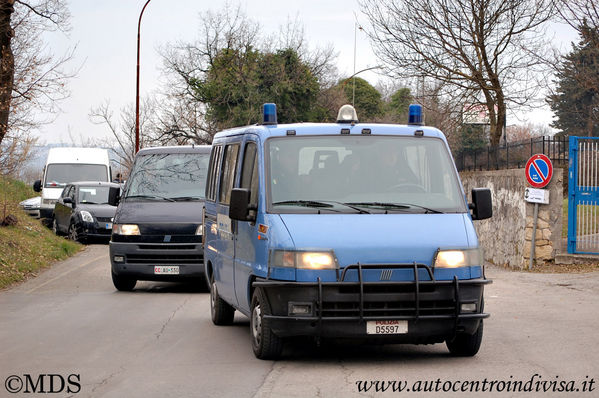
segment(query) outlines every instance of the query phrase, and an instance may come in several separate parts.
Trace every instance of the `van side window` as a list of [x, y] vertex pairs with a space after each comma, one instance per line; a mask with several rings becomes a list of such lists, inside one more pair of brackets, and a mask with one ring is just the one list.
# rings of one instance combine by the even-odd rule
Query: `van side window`
[[211, 155], [209, 163], [209, 168], [207, 176], [206, 193], [205, 195], [207, 200], [215, 201], [216, 199], [217, 176], [219, 175], [220, 169], [221, 160], [222, 146], [214, 146], [212, 149]]
[[221, 174], [220, 189], [219, 202], [223, 204], [229, 204], [232, 187], [236, 168], [239, 149], [239, 144], [226, 145], [224, 152], [224, 158], [223, 169]]
[[242, 168], [240, 187], [250, 189], [250, 203], [257, 206], [258, 188], [258, 165], [257, 148], [255, 143], [250, 142], [246, 144]]

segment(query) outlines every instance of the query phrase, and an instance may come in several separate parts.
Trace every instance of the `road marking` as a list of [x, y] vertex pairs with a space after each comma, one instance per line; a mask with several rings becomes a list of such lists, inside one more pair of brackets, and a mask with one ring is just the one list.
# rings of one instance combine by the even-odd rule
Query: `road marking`
[[52, 282], [57, 280], [74, 271], [92, 263], [104, 258], [108, 258], [108, 255], [102, 255], [104, 256], [94, 258], [94, 259], [87, 262], [79, 265], [68, 270], [57, 276], [26, 292], [28, 295], [36, 290], [41, 288]]

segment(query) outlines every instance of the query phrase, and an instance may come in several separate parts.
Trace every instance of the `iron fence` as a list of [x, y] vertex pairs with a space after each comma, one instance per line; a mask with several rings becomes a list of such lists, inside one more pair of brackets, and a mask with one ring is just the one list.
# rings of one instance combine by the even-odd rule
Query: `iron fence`
[[542, 153], [550, 158], [554, 166], [559, 167], [566, 167], [568, 163], [568, 137], [547, 137], [543, 136], [524, 141], [516, 142], [510, 142], [498, 147], [486, 146], [488, 147], [478, 150], [465, 150], [454, 152], [454, 160], [459, 171], [482, 170], [494, 170], [525, 167], [527, 161], [533, 154]]

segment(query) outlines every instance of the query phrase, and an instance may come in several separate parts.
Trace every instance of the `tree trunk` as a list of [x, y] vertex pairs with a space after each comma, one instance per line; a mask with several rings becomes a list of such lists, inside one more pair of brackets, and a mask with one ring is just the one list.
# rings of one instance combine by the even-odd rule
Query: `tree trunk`
[[11, 16], [14, 10], [14, 0], [0, 0], [0, 92], [0, 144], [7, 133], [11, 99], [14, 79], [14, 58], [11, 46], [11, 40], [14, 34], [11, 24]]

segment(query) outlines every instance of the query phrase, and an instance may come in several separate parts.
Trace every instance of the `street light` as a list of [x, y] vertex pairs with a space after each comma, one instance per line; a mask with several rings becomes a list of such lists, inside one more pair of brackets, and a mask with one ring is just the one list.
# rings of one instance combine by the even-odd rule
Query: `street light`
[[139, 18], [138, 24], [137, 35], [137, 62], [136, 85], [136, 113], [135, 136], [135, 153], [139, 152], [139, 137], [139, 98], [140, 76], [140, 32], [141, 20], [145, 9], [148, 4], [151, 0], [147, 0], [141, 11]]
[[352, 106], [355, 106], [355, 77], [357, 73], [356, 72], [356, 53], [357, 33], [357, 29], [362, 30], [364, 29], [360, 26], [359, 26], [357, 21], [357, 17], [354, 12], [354, 15], [356, 19], [354, 29], [354, 59], [353, 80], [352, 101]]

